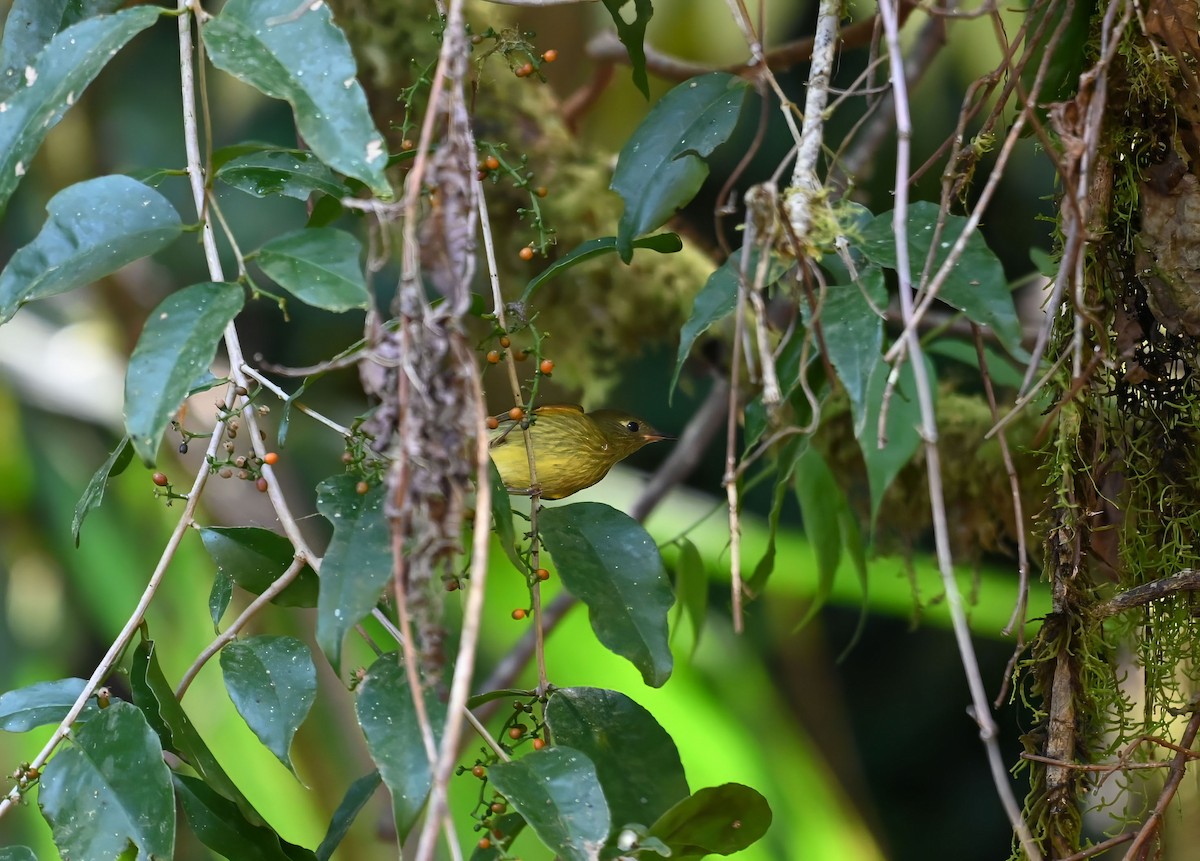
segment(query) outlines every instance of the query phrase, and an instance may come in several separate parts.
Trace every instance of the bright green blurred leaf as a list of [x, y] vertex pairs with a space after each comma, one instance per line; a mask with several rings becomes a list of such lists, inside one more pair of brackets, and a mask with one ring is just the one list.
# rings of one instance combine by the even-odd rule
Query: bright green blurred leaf
[[[401, 841], [405, 838], [418, 818], [432, 785], [431, 768], [418, 721], [412, 693], [404, 670], [394, 653], [378, 657], [357, 689], [356, 708], [359, 722], [367, 741], [368, 750], [392, 796], [396, 825]], [[434, 691], [425, 690], [424, 703], [437, 740], [446, 717], [445, 705]]]
[[847, 508], [845, 496], [821, 453], [814, 446], [806, 446], [796, 462], [796, 493], [800, 508], [805, 536], [813, 548], [818, 578], [812, 601], [801, 623], [809, 621], [829, 597], [841, 559], [843, 540], [839, 511]]
[[360, 812], [373, 797], [382, 780], [379, 770], [375, 770], [353, 782], [332, 817], [326, 834], [315, 853], [317, 861], [328, 861], [346, 835]]
[[360, 262], [362, 247], [358, 240], [350, 234], [334, 228], [322, 227], [304, 229], [272, 239], [258, 250], [254, 259], [267, 275], [306, 304], [334, 312], [367, 307], [369, 300], [368, 289]]
[[[0, 694], [0, 730], [11, 732], [24, 732], [39, 726], [60, 722], [66, 715], [86, 686], [84, 679], [69, 678], [60, 680], [40, 682]], [[94, 700], [88, 701], [78, 721], [86, 721], [96, 714], [97, 708]]]
[[566, 861], [596, 861], [611, 828], [610, 816], [595, 766], [585, 754], [573, 748], [554, 746], [512, 761], [498, 763], [488, 768], [488, 776], [494, 788], [503, 795], [534, 831], [543, 844]]
[[683, 82], [666, 94], [647, 115], [621, 150], [610, 187], [622, 197], [625, 207], [618, 226], [617, 248], [622, 260], [628, 263], [632, 256], [634, 239], [662, 225], [693, 198], [710, 171], [705, 159], [732, 134], [749, 88], [747, 81], [723, 72], [715, 72]]
[[227, 690], [239, 714], [262, 743], [295, 775], [295, 769], [290, 758], [290, 747], [295, 733], [307, 716], [315, 699], [317, 684], [317, 672], [306, 644], [296, 638], [284, 636], [259, 636], [231, 642], [220, 652], [220, 662]]
[[135, 450], [146, 465], [153, 465], [163, 433], [200, 373], [211, 365], [223, 330], [242, 308], [244, 300], [243, 289], [237, 284], [208, 282], [189, 286], [170, 295], [151, 312], [129, 362], [125, 384], [125, 424]]
[[392, 574], [391, 534], [384, 512], [385, 486], [376, 484], [364, 495], [356, 491], [358, 479], [351, 475], [338, 475], [325, 480], [318, 485], [317, 509], [335, 528], [322, 563], [317, 610], [316, 640], [335, 668], [339, 667], [343, 640], [347, 632], [375, 607]]
[[168, 859], [173, 856], [175, 839], [175, 812], [170, 773], [163, 759], [163, 748], [138, 707], [116, 700], [89, 721], [73, 730], [70, 744], [47, 763], [40, 781], [39, 804], [53, 831], [56, 846], [65, 857], [101, 860], [119, 855], [131, 841], [146, 857]]
[[672, 859], [699, 858], [706, 854], [728, 855], [750, 846], [764, 835], [771, 824], [772, 814], [766, 799], [752, 788], [737, 783], [728, 783], [720, 786], [701, 789], [666, 813], [651, 829], [651, 834], [664, 841], [673, 851]]
[[275, 195], [283, 195], [306, 201], [312, 194], [317, 193], [338, 197], [348, 194], [348, 190], [313, 153], [301, 150], [276, 149], [268, 151], [258, 151], [234, 158], [223, 164], [215, 173], [215, 177], [232, 187], [260, 198]]
[[[1021, 346], [1022, 330], [1000, 260], [988, 247], [977, 229], [968, 239], [963, 253], [938, 292], [938, 298], [963, 312], [975, 323], [991, 328], [1009, 352], [1018, 357], [1025, 355]], [[945, 221], [929, 276], [935, 274], [966, 226], [968, 219], [953, 215], [941, 216], [939, 205], [926, 201], [919, 201], [910, 205], [908, 212], [908, 248], [914, 285], [920, 276], [932, 244], [939, 219]], [[889, 211], [879, 215], [864, 228], [860, 248], [863, 254], [875, 263], [892, 269], [896, 269], [896, 251], [893, 227], [893, 213]]]
[[[529, 302], [537, 288], [547, 281], [573, 267], [594, 258], [616, 251], [617, 247], [616, 237], [600, 237], [582, 243], [560, 258], [528, 282], [519, 301], [522, 305]], [[677, 234], [667, 232], [637, 239], [633, 243], [633, 249], [646, 249], [661, 253], [675, 253], [682, 250], [682, 241]]]
[[668, 641], [668, 613], [675, 600], [656, 544], [642, 526], [625, 514], [602, 503], [582, 502], [542, 510], [539, 525], [540, 537], [553, 558], [565, 588], [588, 606], [590, 623], [602, 645], [633, 663], [647, 684], [657, 688], [668, 680], [673, 666]]
[[298, 7], [295, 0], [230, 0], [216, 17], [209, 20], [200, 30], [211, 61], [219, 68], [247, 82], [269, 97], [285, 100], [292, 106], [299, 135], [323, 163], [342, 173], [362, 181], [380, 198], [391, 199], [391, 189], [383, 172], [387, 161], [386, 143], [374, 126], [363, 90], [357, 80], [355, 61], [343, 32], [334, 24], [328, 3]]
[[689, 795], [690, 791], [676, 745], [671, 737], [647, 710], [622, 693], [595, 688], [580, 687], [555, 689], [546, 707], [546, 720], [555, 744], [583, 751], [594, 765], [609, 809], [613, 830], [635, 823], [649, 827], [677, 802]]
[[91, 511], [96, 509], [101, 505], [108, 482], [112, 477], [121, 474], [132, 460], [133, 450], [129, 443], [129, 437], [125, 435], [116, 447], [90, 480], [75, 508], [72, 521], [72, 535], [77, 548], [80, 542], [80, 532], [83, 521]]
[[115, 174], [78, 183], [59, 192], [47, 203], [48, 218], [33, 241], [16, 252], [0, 274], [0, 323], [9, 320], [24, 303], [79, 288], [111, 274], [127, 264], [157, 252], [178, 237], [183, 228], [177, 212], [159, 192], [128, 177]]
[[22, 69], [23, 86], [18, 87], [4, 103], [5, 109], [0, 115], [0, 215], [4, 212], [13, 192], [28, 169], [33, 157], [50, 129], [56, 125], [108, 61], [135, 35], [153, 24], [162, 10], [153, 6], [146, 5], [86, 20], [56, 34], [39, 54], [33, 64]]
[[[217, 566], [218, 575], [228, 577], [240, 587], [253, 594], [261, 594], [291, 566], [295, 558], [295, 550], [287, 538], [270, 530], [259, 527], [202, 527], [198, 530], [205, 549]], [[306, 565], [293, 581], [271, 600], [278, 605], [311, 608], [317, 606], [319, 579], [312, 569]]]
[[644, 49], [644, 43], [646, 28], [653, 15], [653, 8], [651, 0], [633, 0], [635, 7], [633, 21], [627, 22], [619, 10], [631, 0], [603, 0], [604, 5], [610, 14], [619, 39], [625, 47], [630, 61], [633, 83], [644, 96], [649, 100], [649, 88], [646, 70], [646, 59]]
[[224, 857], [241, 861], [299, 861], [316, 857], [311, 851], [288, 843], [269, 827], [249, 822], [235, 804], [222, 796], [202, 781], [186, 775], [173, 774], [174, 787], [185, 816], [194, 834], [205, 846]]

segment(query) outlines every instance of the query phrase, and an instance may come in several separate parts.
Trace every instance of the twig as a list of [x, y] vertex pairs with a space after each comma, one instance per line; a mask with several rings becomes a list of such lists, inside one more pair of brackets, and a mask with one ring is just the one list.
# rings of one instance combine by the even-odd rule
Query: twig
[[1186, 727], [1180, 741], [1181, 749], [1173, 759], [1167, 781], [1151, 814], [1139, 830], [1124, 857], [1127, 861], [1135, 861], [1142, 849], [1159, 829], [1167, 807], [1177, 792], [1186, 772], [1188, 761], [1195, 756], [1190, 749], [1194, 743], [1200, 726], [1200, 709], [1193, 703], [1193, 714]]
[[[335, 422], [317, 411], [312, 409], [299, 401], [291, 403], [293, 407], [346, 438], [353, 437], [353, 431]], [[248, 364], [243, 363], [242, 370], [247, 376], [255, 380], [285, 402], [291, 401], [290, 395]]]
[[1168, 597], [1179, 592], [1200, 590], [1200, 569], [1185, 569], [1177, 574], [1134, 587], [1124, 591], [1092, 609], [1091, 614], [1098, 619], [1104, 619], [1137, 607], [1144, 606], [1153, 601]]
[[905, 321], [908, 356], [912, 364], [921, 418], [921, 430], [925, 445], [927, 474], [937, 559], [957, 644], [971, 694], [973, 716], [978, 724], [999, 799], [1027, 857], [1032, 861], [1041, 861], [1042, 855], [1015, 799], [997, 743], [997, 727], [991, 717], [989, 705], [953, 567], [940, 463], [937, 420], [933, 407], [932, 392], [921, 344], [913, 323], [913, 289], [907, 239], [908, 174], [912, 131], [896, 8], [886, 0], [878, 5], [883, 21], [894, 89], [897, 136], [897, 163], [894, 189], [895, 203], [893, 222], [900, 301]]
[[183, 675], [175, 691], [176, 700], [181, 700], [199, 671], [210, 659], [226, 645], [236, 639], [240, 632], [254, 615], [287, 587], [299, 574], [307, 564], [304, 558], [296, 557], [285, 571], [251, 602], [226, 630], [214, 639], [200, 654]]

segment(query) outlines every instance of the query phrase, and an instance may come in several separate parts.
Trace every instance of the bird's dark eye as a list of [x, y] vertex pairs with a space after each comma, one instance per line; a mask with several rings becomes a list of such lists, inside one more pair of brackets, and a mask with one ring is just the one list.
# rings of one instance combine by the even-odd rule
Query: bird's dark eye
[[632, 433], [637, 433], [640, 429], [640, 424], [636, 421], [631, 421], [626, 423], [625, 427]]

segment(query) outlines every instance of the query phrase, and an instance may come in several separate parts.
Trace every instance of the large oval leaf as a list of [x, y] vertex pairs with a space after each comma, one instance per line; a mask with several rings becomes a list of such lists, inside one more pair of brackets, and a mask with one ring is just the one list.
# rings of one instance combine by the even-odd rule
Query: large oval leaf
[[[254, 594], [261, 594], [292, 564], [296, 551], [287, 538], [273, 531], [257, 527], [201, 527], [199, 531], [204, 547], [216, 564], [219, 574], [228, 577], [240, 587]], [[272, 604], [310, 608], [316, 606], [319, 586], [318, 577], [312, 569], [306, 566], [295, 579], [272, 600]]]
[[260, 248], [255, 259], [266, 274], [299, 299], [310, 305], [335, 312], [367, 307], [369, 298], [360, 260], [362, 248], [358, 240], [348, 233], [332, 228], [322, 227], [301, 230], [273, 239]]
[[220, 661], [227, 690], [239, 714], [263, 744], [295, 775], [295, 770], [290, 758], [290, 746], [296, 731], [307, 716], [315, 698], [317, 686], [317, 673], [307, 646], [296, 638], [284, 636], [259, 636], [231, 643], [221, 650]]
[[299, 861], [316, 857], [310, 850], [286, 842], [274, 831], [263, 824], [249, 821], [238, 807], [201, 780], [181, 774], [172, 774], [177, 797], [190, 826], [202, 844], [226, 858], [235, 858], [239, 861]]
[[343, 32], [333, 23], [328, 3], [318, 3], [300, 7], [292, 0], [232, 0], [202, 28], [202, 36], [213, 64], [255, 87], [268, 96], [288, 101], [293, 108], [297, 128], [306, 143], [325, 164], [368, 185], [376, 195], [390, 199], [392, 191], [383, 173], [387, 160], [386, 144], [372, 122], [363, 90], [357, 80], [355, 62]]
[[754, 789], [740, 784], [729, 783], [720, 786], [703, 788], [673, 807], [655, 824], [650, 833], [668, 845], [674, 858], [700, 858], [708, 854], [728, 855], [746, 848], [761, 838], [770, 826], [772, 813], [766, 799]]
[[555, 745], [562, 745], [582, 751], [594, 763], [608, 806], [614, 831], [634, 823], [649, 829], [670, 807], [691, 794], [675, 742], [649, 712], [625, 695], [615, 691], [581, 687], [558, 689], [552, 693], [546, 709], [546, 719]]
[[6, 98], [25, 84], [24, 70], [34, 65], [37, 56], [56, 33], [72, 24], [98, 14], [110, 13], [122, 5], [123, 0], [13, 0], [6, 19], [0, 44], [0, 100]]
[[525, 820], [545, 845], [566, 861], [596, 861], [610, 830], [611, 819], [595, 766], [583, 752], [571, 748], [555, 746], [506, 763], [497, 763], [489, 768], [488, 775], [493, 785]]
[[[975, 323], [992, 328], [1002, 344], [1015, 358], [1026, 355], [1021, 346], [1022, 330], [1000, 260], [988, 247], [978, 229], [969, 236], [963, 252], [939, 291], [938, 298], [963, 312]], [[919, 200], [908, 207], [907, 238], [913, 282], [919, 277], [931, 248], [939, 219], [945, 219], [930, 269], [931, 276], [938, 270], [967, 225], [967, 219], [953, 215], [942, 216], [938, 204]], [[896, 264], [893, 212], [889, 211], [878, 216], [863, 229], [860, 251], [873, 262], [895, 270]]]
[[334, 812], [325, 836], [315, 852], [318, 861], [328, 861], [348, 832], [361, 810], [370, 802], [381, 782], [381, 776], [378, 770], [374, 770], [368, 774], [356, 780], [347, 790], [342, 801]]
[[163, 433], [189, 391], [194, 380], [211, 365], [223, 330], [242, 308], [245, 296], [241, 287], [230, 283], [206, 282], [187, 287], [168, 296], [150, 315], [136, 345], [127, 370], [125, 388], [125, 416], [126, 428], [136, 452], [147, 465], [153, 465]]
[[133, 451], [127, 436], [122, 438], [116, 447], [90, 480], [75, 508], [71, 527], [75, 545], [79, 546], [82, 523], [89, 513], [101, 505], [108, 482], [113, 477], [123, 472], [132, 458]]
[[316, 635], [317, 642], [335, 668], [339, 667], [342, 642], [347, 632], [374, 608], [390, 578], [392, 570], [391, 536], [384, 512], [385, 487], [375, 485], [365, 495], [357, 492], [358, 479], [351, 475], [340, 475], [325, 480], [318, 486], [317, 509], [335, 528], [322, 563], [319, 587]]
[[127, 176], [113, 175], [77, 183], [53, 196], [47, 204], [49, 218], [33, 241], [16, 252], [0, 274], [0, 323], [7, 321], [23, 303], [81, 287], [112, 273], [131, 262], [154, 253], [174, 240], [183, 230], [177, 211], [159, 192]]
[[216, 178], [240, 190], [258, 197], [282, 195], [306, 201], [313, 193], [319, 192], [336, 197], [348, 194], [348, 190], [313, 153], [300, 150], [274, 149], [254, 152], [234, 158], [223, 164], [215, 173]]
[[622, 197], [626, 205], [618, 226], [617, 247], [622, 260], [628, 263], [632, 256], [634, 238], [660, 226], [693, 198], [710, 171], [705, 159], [732, 134], [749, 89], [749, 82], [724, 72], [714, 72], [682, 83], [663, 96], [641, 123], [621, 150], [610, 187]]
[[[882, 318], [877, 309], [886, 309], [888, 299], [882, 272], [876, 265], [860, 270], [858, 283], [831, 284], [826, 291], [820, 319], [828, 356], [848, 395], [857, 433], [865, 420], [865, 397], [870, 376], [879, 360], [883, 336]], [[803, 303], [805, 323], [811, 324], [811, 315], [807, 303]]]
[[5, 211], [8, 202], [49, 130], [57, 123], [104, 66], [132, 37], [153, 24], [162, 10], [154, 6], [144, 5], [109, 15], [94, 17], [70, 27], [54, 36], [37, 57], [34, 63], [23, 70], [25, 86], [19, 88], [6, 99], [0, 112], [0, 215]]
[[[402, 840], [411, 829], [424, 805], [432, 784], [431, 768], [418, 723], [413, 697], [404, 668], [398, 662], [396, 654], [392, 653], [377, 659], [358, 688], [356, 707], [359, 722], [366, 738], [369, 751], [392, 795], [396, 825]], [[424, 695], [425, 708], [434, 729], [435, 738], [440, 738], [440, 728], [445, 724], [446, 706], [434, 692], [426, 691]]]
[[72, 732], [73, 744], [47, 763], [40, 783], [39, 804], [54, 833], [54, 841], [63, 856], [84, 859], [117, 858], [131, 841], [146, 858], [172, 858], [175, 834], [175, 811], [169, 770], [163, 760], [163, 748], [140, 710], [131, 704], [117, 701]]
[[658, 688], [669, 678], [673, 663], [668, 643], [668, 614], [674, 599], [658, 548], [644, 528], [627, 515], [602, 503], [586, 502], [545, 509], [540, 516], [540, 537], [553, 557], [565, 587], [588, 606], [590, 622], [601, 644], [635, 664], [647, 684]]
[[[86, 683], [83, 679], [70, 678], [58, 680], [42, 682], [0, 694], [0, 730], [11, 732], [24, 732], [39, 726], [59, 722], [65, 717], [84, 688]], [[95, 701], [88, 702], [79, 720], [86, 720], [96, 713]]]

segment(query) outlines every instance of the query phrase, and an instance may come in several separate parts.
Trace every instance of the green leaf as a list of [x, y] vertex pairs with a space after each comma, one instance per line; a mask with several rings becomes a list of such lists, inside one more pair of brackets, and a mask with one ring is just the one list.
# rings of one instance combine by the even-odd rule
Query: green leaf
[[335, 528], [322, 563], [317, 609], [316, 640], [336, 670], [340, 663], [342, 643], [346, 633], [375, 607], [392, 574], [391, 535], [384, 512], [385, 487], [377, 484], [361, 496], [356, 490], [357, 478], [351, 475], [338, 475], [325, 480], [317, 488], [317, 509]]
[[127, 702], [115, 701], [89, 721], [73, 730], [71, 744], [47, 763], [40, 781], [39, 804], [53, 831], [55, 844], [64, 857], [99, 859], [116, 857], [132, 842], [145, 857], [168, 859], [173, 856], [175, 840], [175, 811], [169, 770], [164, 762], [162, 746], [140, 710]]
[[517, 551], [516, 542], [516, 534], [508, 491], [494, 463], [489, 460], [489, 474], [491, 490], [491, 508], [496, 533], [502, 548], [515, 569], [522, 572], [527, 571], [526, 565]]
[[153, 24], [162, 10], [154, 6], [144, 5], [109, 15], [93, 17], [57, 33], [31, 63], [22, 69], [22, 84], [4, 102], [5, 110], [0, 113], [0, 215], [4, 212], [13, 192], [28, 169], [33, 157], [50, 129], [56, 125], [108, 61], [135, 35]]
[[[876, 265], [860, 271], [860, 282], [830, 285], [826, 292], [820, 318], [827, 354], [849, 398], [854, 417], [864, 415], [864, 400], [870, 375], [879, 359], [883, 336], [882, 319], [876, 309], [886, 310], [888, 299], [882, 272]], [[805, 322], [811, 325], [811, 315], [807, 303], [803, 303]]]
[[581, 502], [542, 510], [540, 517], [540, 537], [554, 559], [565, 588], [588, 606], [589, 620], [598, 639], [607, 648], [634, 663], [647, 684], [657, 688], [668, 680], [673, 666], [668, 641], [668, 614], [674, 599], [657, 545], [643, 527], [625, 514], [599, 502]]
[[502, 794], [535, 832], [544, 845], [566, 861], [596, 861], [611, 828], [611, 821], [595, 766], [583, 752], [567, 747], [553, 746], [506, 763], [498, 763], [488, 768], [488, 776], [495, 789]]
[[706, 621], [709, 592], [709, 582], [703, 559], [699, 551], [693, 543], [685, 537], [677, 540], [680, 549], [675, 568], [676, 614], [672, 635], [678, 630], [679, 621], [685, 612], [690, 620], [693, 633], [691, 652], [693, 653], [699, 641]]
[[[994, 385], [1011, 388], [1019, 389], [1023, 381], [1023, 373], [1014, 366], [1012, 360], [991, 346], [984, 344], [984, 354], [987, 371]], [[973, 343], [952, 338], [938, 338], [926, 346], [925, 350], [928, 355], [942, 356], [978, 370], [979, 362], [977, 350]]]
[[[519, 301], [523, 305], [528, 303], [537, 289], [545, 282], [573, 267], [588, 260], [613, 252], [617, 250], [617, 237], [600, 237], [582, 243], [560, 258], [528, 282]], [[633, 249], [648, 249], [660, 253], [675, 253], [682, 250], [682, 241], [677, 234], [668, 232], [637, 239], [633, 242]]]
[[306, 644], [296, 638], [284, 636], [258, 636], [230, 643], [221, 651], [220, 662], [227, 690], [239, 714], [262, 743], [296, 776], [295, 768], [290, 758], [290, 747], [295, 733], [307, 716], [315, 699], [317, 684], [317, 672]]
[[634, 239], [663, 224], [693, 198], [710, 171], [705, 159], [732, 134], [749, 88], [748, 82], [727, 73], [715, 72], [683, 82], [670, 91], [655, 105], [621, 150], [610, 187], [622, 197], [626, 206], [618, 227], [617, 248], [622, 260], [628, 263], [632, 256]]
[[193, 768], [213, 790], [234, 801], [248, 819], [259, 824], [265, 824], [253, 806], [224, 771], [187, 716], [162, 672], [157, 660], [155, 643], [151, 640], [144, 640], [136, 647], [130, 669], [130, 686], [135, 704], [145, 715], [150, 725], [158, 735], [164, 749], [169, 750]]
[[772, 814], [766, 799], [752, 788], [737, 783], [728, 783], [720, 786], [701, 789], [666, 813], [651, 829], [651, 834], [666, 843], [672, 850], [672, 858], [699, 858], [706, 854], [728, 855], [743, 850], [763, 837], [771, 823]]
[[[976, 229], [968, 239], [964, 251], [938, 293], [938, 298], [961, 311], [975, 323], [992, 328], [1005, 348], [1016, 357], [1026, 355], [1021, 345], [1022, 331], [1001, 263]], [[908, 208], [908, 247], [914, 284], [920, 276], [929, 252], [940, 216], [938, 204], [920, 200]], [[876, 264], [896, 269], [896, 258], [892, 211], [879, 215], [862, 230], [861, 252]], [[967, 218], [945, 214], [945, 222], [930, 271], [930, 278], [938, 270], [967, 224]]]
[[349, 193], [346, 187], [312, 152], [292, 149], [276, 149], [265, 151], [256, 151], [227, 161], [215, 173], [216, 178], [237, 189], [260, 198], [276, 195], [282, 195], [306, 201], [316, 192], [338, 198]]
[[37, 858], [33, 850], [25, 846], [11, 846], [0, 848], [0, 861], [37, 861]]
[[805, 625], [824, 604], [830, 594], [840, 563], [843, 543], [842, 526], [839, 520], [839, 511], [847, 508], [845, 496], [820, 452], [814, 446], [806, 446], [796, 463], [796, 489], [805, 535], [813, 549], [816, 561], [818, 580], [813, 599], [799, 625]]
[[133, 450], [129, 445], [129, 437], [125, 436], [93, 476], [89, 482], [75, 508], [72, 523], [72, 535], [77, 548], [80, 542], [80, 532], [83, 521], [91, 511], [97, 509], [101, 505], [108, 482], [111, 478], [123, 472], [132, 459]]
[[352, 783], [332, 817], [327, 833], [315, 853], [317, 861], [328, 861], [347, 833], [360, 812], [372, 798], [382, 781], [379, 771], [375, 770], [356, 780]]
[[236, 805], [215, 791], [201, 780], [186, 775], [174, 774], [173, 778], [176, 794], [190, 827], [202, 844], [226, 858], [242, 861], [297, 861], [317, 858], [310, 850], [285, 842], [272, 828], [248, 821]]
[[555, 689], [546, 707], [546, 719], [555, 745], [581, 750], [593, 763], [606, 800], [614, 830], [636, 823], [649, 827], [676, 803], [689, 795], [690, 791], [676, 745], [671, 737], [648, 711], [625, 695], [615, 691], [584, 687]]
[[223, 330], [242, 308], [244, 297], [242, 288], [236, 284], [209, 282], [189, 286], [170, 295], [151, 312], [129, 362], [125, 384], [125, 425], [135, 450], [147, 466], [154, 464], [163, 433], [184, 399], [197, 376], [212, 363]]
[[[431, 768], [420, 729], [412, 694], [404, 669], [399, 663], [395, 652], [377, 658], [357, 690], [356, 710], [369, 751], [391, 793], [397, 829], [402, 841], [415, 823], [424, 805], [432, 784]], [[437, 740], [446, 717], [446, 707], [434, 691], [426, 690], [423, 695], [426, 710]]]
[[619, 39], [625, 46], [630, 60], [633, 83], [644, 96], [649, 100], [649, 90], [644, 49], [644, 39], [647, 26], [653, 14], [652, 0], [634, 0], [635, 13], [633, 22], [627, 22], [621, 14], [620, 9], [627, 4], [630, 0], [602, 0], [612, 19]]
[[312, 306], [335, 312], [368, 307], [369, 293], [360, 262], [362, 247], [358, 240], [350, 234], [334, 228], [322, 227], [304, 229], [273, 239], [260, 248], [254, 259], [267, 275], [302, 301]]
[[788, 491], [793, 485], [797, 462], [809, 445], [809, 437], [802, 435], [794, 435], [785, 440], [780, 449], [774, 467], [776, 476], [771, 508], [768, 515], [768, 535], [767, 546], [752, 575], [746, 582], [746, 588], [752, 594], [761, 593], [774, 570], [776, 555], [776, 539], [782, 510]]
[[[865, 420], [858, 438], [867, 472], [871, 502], [871, 517], [872, 529], [885, 493], [901, 470], [910, 461], [922, 442], [919, 430], [920, 410], [911, 363], [906, 362], [901, 369], [898, 382], [889, 400], [885, 426], [886, 446], [881, 449], [878, 444], [879, 418], [890, 367], [880, 359], [870, 377], [865, 402], [867, 407]], [[927, 362], [931, 379], [934, 372]]]
[[[69, 678], [60, 680], [40, 682], [0, 694], [0, 730], [11, 732], [24, 732], [39, 726], [58, 723], [65, 717], [87, 684], [83, 679]], [[83, 722], [95, 715], [97, 708], [94, 700], [89, 700], [77, 722]]]
[[213, 581], [210, 591], [208, 604], [215, 632], [220, 632], [220, 622], [228, 608], [232, 597], [233, 578], [229, 574], [218, 569]]
[[[680, 373], [697, 338], [713, 325], [726, 317], [735, 310], [738, 297], [742, 249], [737, 249], [709, 277], [694, 300], [692, 313], [680, 331], [680, 341], [674, 370], [669, 389], [669, 399], [673, 397]], [[774, 283], [783, 275], [787, 268], [773, 256], [766, 279], [767, 285]], [[749, 264], [749, 272], [753, 274], [757, 265], [758, 256], [755, 252]]]
[[379, 197], [390, 200], [392, 192], [383, 171], [387, 161], [386, 143], [373, 124], [365, 94], [357, 80], [355, 62], [344, 34], [333, 22], [328, 4], [312, 4], [299, 11], [294, 0], [230, 0], [218, 16], [209, 20], [200, 31], [213, 65], [243, 80], [270, 97], [290, 102], [300, 136], [323, 163], [364, 183]]
[[8, 321], [24, 303], [85, 286], [165, 247], [182, 233], [182, 225], [176, 211], [159, 192], [126, 176], [113, 175], [77, 183], [57, 193], [47, 204], [48, 219], [34, 240], [17, 251], [0, 274], [0, 323]]
[[862, 593], [862, 599], [858, 621], [849, 641], [838, 657], [838, 662], [844, 659], [856, 644], [865, 628], [869, 609], [869, 583], [866, 553], [866, 543], [863, 539], [857, 520], [847, 501], [843, 498], [842, 502], [837, 508], [837, 515], [840, 528], [842, 544], [851, 559]]
[[[288, 539], [270, 530], [258, 527], [200, 527], [199, 532], [205, 549], [216, 564], [218, 575], [231, 578], [240, 587], [253, 594], [261, 594], [290, 567], [295, 558], [295, 550]], [[297, 577], [271, 600], [276, 605], [311, 608], [318, 605], [319, 577], [306, 565]]]
[[[0, 100], [6, 99], [20, 87], [25, 85], [24, 70], [34, 64], [37, 56], [56, 33], [65, 27], [95, 12], [73, 15], [67, 6], [79, 5], [68, 0], [13, 0], [7, 17], [0, 46]], [[106, 0], [106, 2], [90, 4], [105, 7], [100, 11], [111, 12], [120, 4], [120, 0]]]

